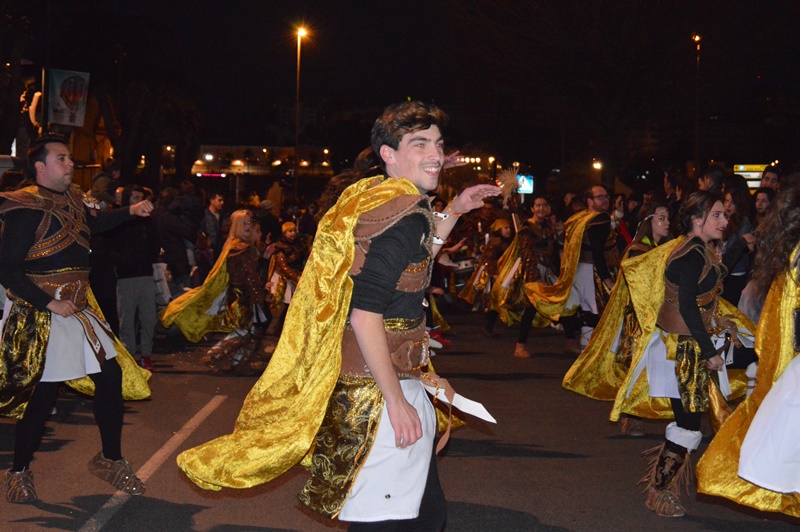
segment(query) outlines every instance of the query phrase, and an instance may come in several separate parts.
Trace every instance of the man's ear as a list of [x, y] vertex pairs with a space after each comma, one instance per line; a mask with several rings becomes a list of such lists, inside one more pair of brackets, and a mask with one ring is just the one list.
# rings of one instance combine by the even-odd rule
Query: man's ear
[[46, 166], [44, 162], [38, 161], [34, 163], [34, 167], [36, 170], [37, 175], [41, 172], [43, 172]]
[[380, 147], [380, 155], [382, 159], [386, 166], [393, 165], [394, 163], [394, 154], [395, 150], [388, 145], [385, 144]]

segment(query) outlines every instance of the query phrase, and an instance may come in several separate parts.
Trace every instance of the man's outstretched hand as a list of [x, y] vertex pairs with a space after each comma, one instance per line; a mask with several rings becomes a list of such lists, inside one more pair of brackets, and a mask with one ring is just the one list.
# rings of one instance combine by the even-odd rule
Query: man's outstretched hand
[[483, 184], [479, 184], [468, 188], [463, 191], [457, 196], [453, 200], [450, 205], [452, 212], [456, 214], [463, 214], [483, 206], [485, 198], [498, 195], [502, 192], [501, 188], [493, 185]]

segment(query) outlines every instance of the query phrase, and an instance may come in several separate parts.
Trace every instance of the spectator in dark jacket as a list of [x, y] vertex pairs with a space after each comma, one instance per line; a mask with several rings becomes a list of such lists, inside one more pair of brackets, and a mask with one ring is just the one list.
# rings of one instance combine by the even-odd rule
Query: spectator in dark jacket
[[190, 266], [185, 241], [195, 242], [196, 234], [196, 228], [192, 226], [190, 222], [183, 220], [171, 207], [178, 196], [178, 192], [175, 188], [167, 187], [159, 193], [158, 203], [150, 216], [153, 220], [159, 245], [163, 252], [163, 260], [171, 274], [170, 290], [173, 298], [182, 294], [185, 288], [190, 287]]
[[[157, 321], [155, 284], [153, 278], [153, 263], [157, 262], [159, 254], [159, 246], [151, 218], [138, 218], [122, 225], [113, 233], [111, 256], [117, 271], [117, 310], [119, 318], [119, 338], [131, 354], [135, 354], [137, 345], [136, 340], [136, 318], [138, 312], [138, 319], [141, 355], [139, 359], [140, 365], [149, 370], [153, 369], [151, 358], [154, 332]], [[142, 186], [133, 185], [125, 188], [122, 198], [123, 205], [131, 205], [143, 200], [145, 192]]]

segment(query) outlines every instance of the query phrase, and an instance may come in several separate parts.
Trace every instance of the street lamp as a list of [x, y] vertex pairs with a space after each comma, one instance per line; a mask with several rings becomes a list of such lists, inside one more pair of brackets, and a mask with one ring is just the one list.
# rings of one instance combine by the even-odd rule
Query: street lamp
[[295, 173], [294, 180], [295, 196], [299, 196], [298, 187], [298, 175], [299, 149], [300, 108], [300, 78], [301, 56], [301, 41], [303, 37], [307, 36], [307, 30], [302, 26], [297, 29], [297, 58], [296, 81], [296, 108], [295, 139]]
[[695, 177], [698, 177], [699, 153], [699, 124], [700, 92], [700, 72], [701, 44], [702, 36], [697, 33], [693, 33], [691, 37], [693, 42], [696, 44], [696, 82], [695, 115], [694, 163], [695, 171]]

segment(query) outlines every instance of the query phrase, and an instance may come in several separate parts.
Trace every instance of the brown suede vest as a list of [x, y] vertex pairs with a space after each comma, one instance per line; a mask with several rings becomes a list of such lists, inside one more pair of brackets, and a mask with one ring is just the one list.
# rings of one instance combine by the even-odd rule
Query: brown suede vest
[[[350, 275], [357, 275], [363, 266], [372, 239], [380, 235], [406, 216], [418, 212], [424, 214], [431, 225], [426, 240], [420, 243], [429, 250], [429, 255], [423, 262], [409, 264], [399, 278], [396, 287], [400, 291], [413, 293], [423, 290], [429, 285], [432, 268], [432, 261], [430, 255], [434, 231], [434, 221], [430, 210], [419, 206], [420, 201], [428, 197], [423, 195], [401, 195], [370, 211], [361, 215], [354, 230], [355, 240], [355, 250], [353, 263], [350, 270]], [[429, 359], [428, 340], [424, 317], [415, 320], [396, 318], [385, 319], [384, 323], [392, 362], [396, 373], [401, 377], [414, 378], [419, 375], [419, 368], [427, 365]], [[341, 373], [349, 375], [371, 376], [358, 344], [353, 330], [348, 320], [342, 339], [342, 360]]]
[[[657, 325], [666, 332], [681, 335], [690, 335], [689, 329], [680, 313], [678, 295], [679, 287], [666, 279], [665, 284], [665, 292], [664, 299], [657, 318]], [[712, 290], [697, 296], [696, 300], [702, 319], [707, 331], [713, 330], [712, 318], [717, 314], [718, 295], [721, 290], [721, 276], [719, 281]], [[697, 247], [696, 243], [688, 240], [673, 251], [667, 261], [667, 267], [675, 260], [686, 255]], [[718, 263], [717, 259], [704, 251], [705, 263], [699, 279], [700, 282], [707, 277]]]

